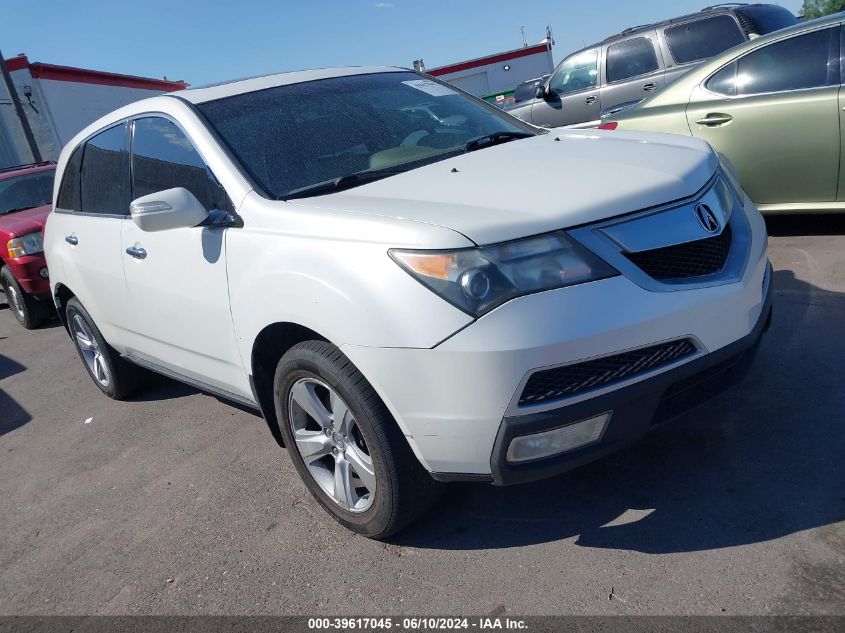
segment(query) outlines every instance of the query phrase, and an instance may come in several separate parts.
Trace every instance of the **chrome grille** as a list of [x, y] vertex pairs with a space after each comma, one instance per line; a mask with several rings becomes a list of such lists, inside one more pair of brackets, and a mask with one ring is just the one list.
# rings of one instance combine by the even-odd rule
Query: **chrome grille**
[[704, 276], [721, 272], [727, 260], [731, 245], [732, 237], [731, 228], [728, 224], [719, 235], [695, 241], [634, 253], [624, 253], [625, 257], [652, 278], [663, 281]]

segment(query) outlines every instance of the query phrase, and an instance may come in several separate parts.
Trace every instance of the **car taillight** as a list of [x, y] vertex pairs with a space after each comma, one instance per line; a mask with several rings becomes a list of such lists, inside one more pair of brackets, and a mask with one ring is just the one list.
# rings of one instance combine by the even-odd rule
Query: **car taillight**
[[598, 129], [607, 130], [613, 130], [617, 129], [618, 125], [618, 122], [606, 122], [606, 123], [599, 124]]

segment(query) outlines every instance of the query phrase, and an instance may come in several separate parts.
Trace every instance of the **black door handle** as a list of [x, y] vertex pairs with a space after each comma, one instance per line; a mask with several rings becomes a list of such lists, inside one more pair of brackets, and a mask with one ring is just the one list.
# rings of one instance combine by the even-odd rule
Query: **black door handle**
[[642, 88], [643, 91], [646, 92], [654, 91], [658, 89], [658, 85], [655, 83], [651, 82], [643, 85]]
[[585, 98], [585, 103], [588, 104], [592, 104], [598, 101], [598, 97], [595, 95], [590, 95]]

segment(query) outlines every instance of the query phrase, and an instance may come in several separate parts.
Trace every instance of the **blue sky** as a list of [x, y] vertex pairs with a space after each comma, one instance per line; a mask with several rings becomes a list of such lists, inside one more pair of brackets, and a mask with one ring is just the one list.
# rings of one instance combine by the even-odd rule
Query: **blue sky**
[[[598, 0], [574, 2], [563, 0], [308, 0], [302, 1], [272, 0], [143, 0], [134, 3], [111, 0], [41, 0], [30, 2], [8, 2], [0, 26], [0, 49], [7, 58], [23, 52], [36, 61], [137, 75], [185, 80], [195, 85], [259, 74], [316, 67], [376, 64], [410, 66], [414, 59], [423, 57], [428, 68], [521, 46], [520, 26], [525, 26], [529, 44], [542, 40], [546, 23], [553, 26], [556, 42], [554, 53], [556, 63], [570, 51], [631, 26], [695, 11], [717, 0]], [[801, 0], [780, 0], [780, 4], [795, 12], [802, 4]]]

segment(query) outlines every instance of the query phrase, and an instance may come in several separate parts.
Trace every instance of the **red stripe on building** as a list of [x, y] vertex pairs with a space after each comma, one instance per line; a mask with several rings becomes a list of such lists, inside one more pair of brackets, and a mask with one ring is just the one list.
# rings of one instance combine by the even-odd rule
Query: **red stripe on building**
[[166, 92], [184, 89], [190, 85], [184, 82], [163, 80], [63, 66], [41, 63], [30, 63], [26, 56], [18, 56], [5, 61], [8, 72], [29, 68], [32, 77], [45, 80], [62, 81], [161, 91]]
[[63, 81], [153, 90], [170, 91], [183, 89], [187, 87], [186, 83], [140, 77], [47, 64], [33, 63], [29, 66], [33, 77], [46, 80]]
[[24, 55], [20, 55], [10, 59], [4, 61], [8, 72], [10, 72], [22, 69], [29, 67], [29, 62], [28, 58]]
[[440, 67], [424, 71], [428, 74], [434, 76], [442, 76], [469, 69], [486, 66], [486, 65], [508, 61], [549, 51], [549, 45], [544, 43], [539, 45], [524, 48], [509, 52], [468, 61], [452, 65]]

